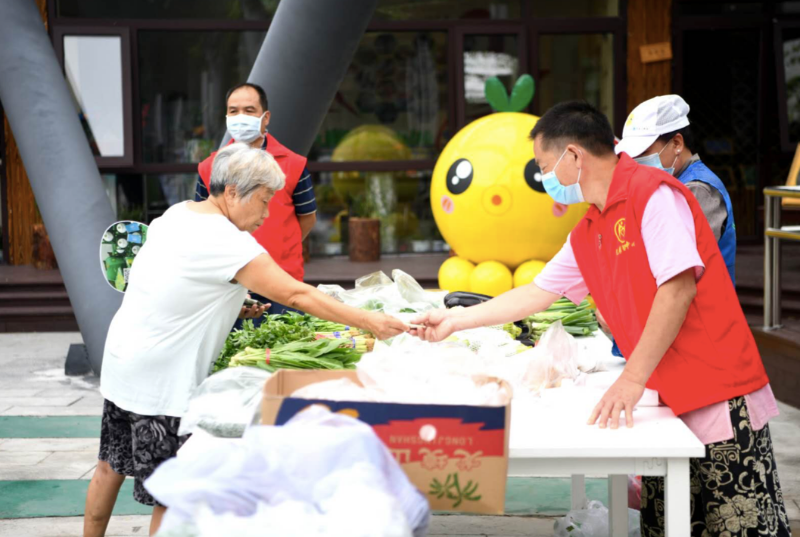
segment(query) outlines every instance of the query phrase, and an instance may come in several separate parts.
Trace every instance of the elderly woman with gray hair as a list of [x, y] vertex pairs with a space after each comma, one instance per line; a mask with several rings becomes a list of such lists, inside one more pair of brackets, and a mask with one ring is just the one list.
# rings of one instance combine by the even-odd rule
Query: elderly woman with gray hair
[[248, 289], [318, 317], [368, 330], [381, 340], [409, 330], [401, 321], [385, 315], [351, 308], [284, 273], [250, 234], [268, 217], [268, 205], [275, 192], [284, 186], [284, 174], [269, 153], [237, 142], [221, 150], [215, 159], [210, 181], [210, 196], [205, 202], [180, 202], [151, 223], [146, 244], [142, 248], [131, 271], [126, 295], [110, 326], [105, 349], [100, 388], [105, 399], [101, 430], [99, 462], [88, 491], [84, 521], [84, 537], [103, 535], [125, 475], [135, 477], [133, 497], [140, 503], [154, 506], [150, 532], [155, 533], [165, 510], [143, 489], [143, 481], [165, 460], [173, 456], [187, 437], [178, 437], [179, 420], [186, 410], [191, 393], [206, 377], [244, 303]]

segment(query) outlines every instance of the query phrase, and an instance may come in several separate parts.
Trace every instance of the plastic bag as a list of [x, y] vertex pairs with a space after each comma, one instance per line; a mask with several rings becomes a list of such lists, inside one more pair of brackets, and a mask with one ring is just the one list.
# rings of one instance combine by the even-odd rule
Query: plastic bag
[[[590, 501], [586, 509], [570, 511], [565, 517], [557, 519], [554, 524], [554, 537], [609, 537], [608, 509], [600, 501]], [[640, 520], [640, 512], [628, 508], [628, 537], [641, 537]]]
[[641, 501], [642, 481], [641, 476], [628, 475], [628, 506], [630, 509], [641, 510]]
[[237, 367], [226, 369], [210, 376], [196, 388], [190, 400], [188, 410], [181, 420], [178, 435], [190, 434], [199, 428], [217, 437], [238, 438], [243, 435], [261, 401], [261, 393], [266, 380], [272, 375], [268, 372], [254, 367]]
[[162, 463], [145, 483], [146, 489], [161, 503], [168, 507], [158, 536], [184, 535], [193, 526], [198, 536], [236, 535], [241, 537], [268, 535], [299, 536], [347, 535], [359, 537], [409, 537], [413, 527], [415, 537], [424, 536], [429, 523], [430, 511], [426, 498], [409, 480], [387, 448], [368, 425], [348, 416], [332, 413], [317, 404], [294, 417], [283, 426], [260, 426], [249, 428], [242, 439], [205, 439], [209, 441]]
[[530, 391], [536, 393], [548, 388], [559, 387], [564, 379], [574, 380], [580, 373], [577, 364], [577, 358], [579, 349], [575, 339], [565, 331], [560, 321], [556, 321], [542, 336], [534, 349], [522, 354], [530, 353], [531, 361], [523, 381]]
[[425, 291], [414, 278], [399, 269], [395, 269], [392, 273], [392, 279], [382, 272], [371, 273], [356, 280], [354, 289], [346, 290], [337, 285], [321, 285], [317, 288], [323, 292], [350, 306], [367, 310], [382, 311], [391, 315], [402, 313], [414, 314], [436, 308], [444, 308], [443, 302], [446, 292], [433, 292]]

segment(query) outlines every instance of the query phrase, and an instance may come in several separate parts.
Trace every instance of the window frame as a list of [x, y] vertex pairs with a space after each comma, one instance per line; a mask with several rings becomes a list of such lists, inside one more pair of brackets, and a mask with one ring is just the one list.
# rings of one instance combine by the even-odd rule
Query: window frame
[[[512, 21], [502, 21], [502, 24], [494, 24], [490, 26], [479, 25], [474, 23], [458, 25], [454, 30], [456, 47], [454, 55], [450, 55], [449, 60], [455, 64], [455, 76], [453, 85], [456, 91], [456, 120], [454, 133], [466, 126], [466, 108], [464, 66], [464, 40], [467, 35], [500, 35], [515, 36], [518, 41], [518, 63], [520, 74], [528, 73], [530, 65], [528, 57], [527, 35], [525, 26], [523, 22], [516, 23]], [[526, 111], [531, 109], [529, 104]]]
[[[448, 83], [448, 127], [452, 134], [463, 128], [465, 119], [465, 98], [463, 88], [463, 36], [471, 34], [518, 34], [520, 73], [528, 73], [539, 81], [538, 50], [539, 36], [548, 34], [609, 33], [614, 34], [614, 111], [613, 126], [621, 128], [626, 116], [626, 80], [625, 41], [627, 18], [627, 0], [618, 0], [618, 16], [603, 17], [534, 18], [530, 0], [520, 0], [520, 17], [513, 19], [370, 20], [365, 32], [441, 31], [447, 33]], [[97, 158], [101, 173], [124, 175], [140, 175], [144, 183], [147, 175], [197, 173], [197, 163], [147, 163], [143, 161], [142, 130], [138, 122], [134, 124], [133, 119], [141, 117], [138, 35], [140, 31], [268, 31], [273, 20], [156, 19], [96, 19], [58, 17], [55, 0], [47, 0], [54, 45], [63, 48], [63, 36], [93, 32], [97, 35], [127, 35], [126, 73], [129, 78], [123, 82], [125, 104], [132, 136], [126, 131], [126, 157], [128, 153], [127, 144], [132, 141], [132, 159]], [[434, 170], [436, 159], [419, 160], [325, 162], [309, 161], [307, 165], [310, 172]], [[539, 101], [537, 93], [527, 111], [539, 111]], [[58, 54], [63, 69], [63, 51]]]
[[123, 155], [119, 157], [111, 157], [95, 156], [95, 160], [99, 168], [116, 166], [121, 167], [135, 166], [132, 103], [131, 48], [130, 30], [125, 27], [71, 26], [53, 26], [53, 43], [57, 59], [65, 76], [65, 83], [70, 84], [66, 79], [64, 49], [64, 38], [68, 36], [88, 37], [95, 36], [111, 36], [120, 38], [123, 121]]
[[790, 136], [789, 129], [786, 82], [786, 75], [783, 61], [783, 38], [784, 30], [800, 30], [800, 20], [782, 20], [773, 22], [773, 42], [775, 58], [775, 71], [777, 88], [778, 106], [778, 118], [780, 134], [780, 145], [783, 152], [791, 152], [795, 150], [799, 144], [800, 140], [796, 143], [792, 143]]
[[[530, 12], [530, 4], [526, 2], [524, 18], [528, 24], [529, 45], [530, 51], [529, 55], [532, 74], [537, 82], [541, 77], [539, 59], [540, 37], [547, 35], [568, 35], [609, 34], [613, 35], [614, 93], [614, 111], [611, 120], [612, 127], [615, 133], [620, 132], [628, 113], [627, 108], [627, 62], [626, 58], [627, 36], [627, 0], [619, 0], [619, 15], [608, 17], [578, 18], [534, 18]], [[533, 100], [533, 109], [542, 112], [539, 99], [540, 95], [536, 93]]]

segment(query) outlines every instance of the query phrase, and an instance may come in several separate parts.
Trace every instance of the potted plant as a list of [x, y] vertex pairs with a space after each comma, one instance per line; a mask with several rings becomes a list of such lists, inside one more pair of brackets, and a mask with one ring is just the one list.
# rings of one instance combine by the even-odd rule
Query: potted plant
[[350, 208], [348, 220], [348, 234], [347, 241], [350, 260], [354, 262], [373, 262], [379, 260], [381, 251], [380, 222], [376, 215], [376, 209], [373, 201], [365, 195], [361, 194], [353, 199]]

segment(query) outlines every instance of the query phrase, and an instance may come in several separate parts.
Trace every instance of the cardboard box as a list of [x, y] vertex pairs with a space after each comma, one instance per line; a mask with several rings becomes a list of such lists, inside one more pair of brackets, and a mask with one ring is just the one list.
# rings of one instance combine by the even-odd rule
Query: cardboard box
[[[283, 425], [295, 415], [313, 404], [322, 404], [334, 412], [340, 412], [357, 418], [369, 424], [393, 454], [411, 481], [425, 494], [433, 510], [494, 514], [503, 514], [508, 467], [508, 443], [510, 427], [510, 399], [505, 406], [496, 407], [333, 401], [292, 398], [289, 394], [312, 383], [345, 378], [361, 384], [355, 371], [280, 370], [265, 383], [262, 407], [262, 423], [266, 425]], [[510, 395], [512, 390], [502, 381], [490, 378], [489, 382], [502, 382]]]

